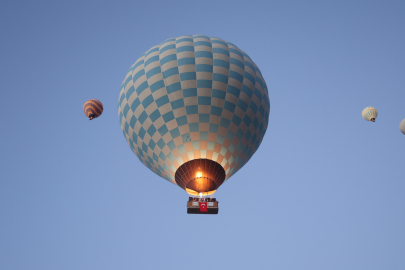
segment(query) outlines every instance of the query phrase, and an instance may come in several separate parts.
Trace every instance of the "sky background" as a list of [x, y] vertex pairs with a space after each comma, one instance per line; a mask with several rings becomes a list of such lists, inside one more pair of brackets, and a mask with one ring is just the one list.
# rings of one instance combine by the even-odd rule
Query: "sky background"
[[[405, 137], [399, 130], [399, 122], [405, 118], [405, 1], [210, 1], [0, 1], [0, 163], [0, 269], [312, 269], [405, 269]], [[120, 129], [117, 108], [120, 86], [129, 68], [145, 51], [171, 37], [198, 34], [217, 37], [233, 43], [248, 54], [259, 67], [268, 86], [271, 108], [268, 128], [261, 146], [248, 163], [216, 192], [219, 207], [219, 215], [186, 215], [187, 192], [154, 174], [140, 162], [130, 149]], [[93, 97], [104, 103], [104, 114], [91, 122], [83, 115], [82, 104]], [[377, 107], [379, 115], [375, 123], [364, 121], [360, 114], [366, 106]]]

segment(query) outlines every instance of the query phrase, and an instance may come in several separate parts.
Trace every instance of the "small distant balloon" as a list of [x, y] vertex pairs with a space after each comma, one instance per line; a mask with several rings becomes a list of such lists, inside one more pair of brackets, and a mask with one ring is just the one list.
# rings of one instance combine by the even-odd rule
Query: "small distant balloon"
[[405, 119], [403, 119], [400, 123], [399, 127], [401, 132], [405, 135]]
[[362, 112], [362, 116], [366, 121], [370, 121], [375, 122], [376, 119], [378, 115], [378, 110], [373, 107], [366, 107]]
[[98, 117], [102, 114], [103, 110], [103, 106], [101, 102], [99, 100], [93, 99], [89, 99], [91, 100], [86, 101], [83, 106], [83, 111], [86, 116], [91, 120]]

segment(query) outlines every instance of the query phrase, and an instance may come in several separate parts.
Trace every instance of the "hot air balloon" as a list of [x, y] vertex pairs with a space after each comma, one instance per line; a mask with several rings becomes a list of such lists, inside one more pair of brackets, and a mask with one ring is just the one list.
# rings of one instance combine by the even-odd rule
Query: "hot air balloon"
[[362, 116], [365, 120], [374, 122], [378, 115], [378, 110], [373, 107], [366, 107], [362, 112]]
[[121, 128], [125, 138], [131, 149], [142, 163], [159, 176], [187, 191], [192, 196], [211, 196], [221, 185], [246, 164], [258, 148], [267, 129], [270, 106], [267, 86], [259, 69], [247, 54], [231, 43], [220, 39], [201, 35], [171, 38], [149, 49], [131, 66], [121, 86], [118, 103], [118, 111]]
[[401, 132], [405, 135], [405, 119], [403, 119], [400, 123], [399, 127]]
[[88, 119], [91, 120], [98, 117], [102, 114], [103, 110], [103, 106], [101, 102], [95, 99], [91, 99], [87, 101], [86, 101], [83, 106], [83, 111], [86, 116], [90, 118]]

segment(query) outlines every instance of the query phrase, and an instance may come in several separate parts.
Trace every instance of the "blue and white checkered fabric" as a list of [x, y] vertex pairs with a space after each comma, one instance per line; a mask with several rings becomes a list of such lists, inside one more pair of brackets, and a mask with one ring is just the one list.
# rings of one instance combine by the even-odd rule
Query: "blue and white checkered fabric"
[[202, 158], [215, 161], [223, 166], [227, 179], [239, 170], [251, 157], [260, 145], [267, 128], [270, 106], [267, 87], [259, 69], [246, 53], [237, 48], [234, 44], [215, 38], [199, 35], [170, 38], [147, 51], [131, 67], [122, 84], [118, 104], [118, 111], [121, 128], [129, 146], [143, 164], [157, 174], [175, 184], [175, 171], [184, 163], [190, 160]]

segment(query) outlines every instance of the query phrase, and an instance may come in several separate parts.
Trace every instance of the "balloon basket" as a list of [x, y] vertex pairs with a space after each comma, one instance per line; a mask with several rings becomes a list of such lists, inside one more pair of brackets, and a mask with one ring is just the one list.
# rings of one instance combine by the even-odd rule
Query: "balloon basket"
[[218, 214], [218, 209], [219, 211], [218, 204], [218, 200], [217, 202], [215, 198], [206, 199], [202, 200], [199, 198], [191, 198], [191, 196], [189, 200], [187, 203], [187, 214]]

